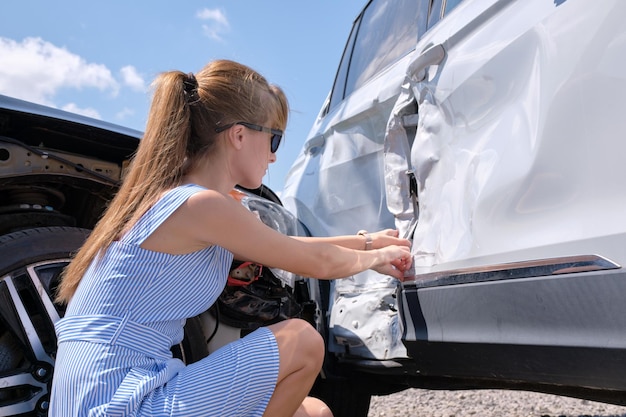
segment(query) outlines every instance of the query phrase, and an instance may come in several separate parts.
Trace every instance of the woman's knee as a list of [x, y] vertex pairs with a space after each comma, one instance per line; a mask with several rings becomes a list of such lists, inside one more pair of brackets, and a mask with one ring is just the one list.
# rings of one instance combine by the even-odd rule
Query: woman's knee
[[334, 417], [331, 411], [327, 405], [319, 399], [312, 397], [306, 397], [302, 404], [297, 411], [293, 417]]
[[301, 349], [305, 350], [312, 355], [319, 354], [323, 357], [325, 348], [323, 339], [319, 332], [309, 323], [301, 319], [293, 319], [289, 321], [291, 325], [297, 328], [298, 341], [301, 346]]
[[320, 367], [323, 361], [325, 350], [323, 338], [316, 329], [307, 322], [301, 319], [289, 319], [271, 326], [269, 326], [275, 335], [281, 356], [288, 355], [295, 355], [306, 359], [308, 363], [314, 363]]
[[309, 323], [301, 319], [295, 319], [294, 322], [301, 330], [301, 337], [300, 342], [312, 351], [312, 353], [317, 352], [323, 353], [325, 349], [324, 342], [323, 338], [317, 330]]

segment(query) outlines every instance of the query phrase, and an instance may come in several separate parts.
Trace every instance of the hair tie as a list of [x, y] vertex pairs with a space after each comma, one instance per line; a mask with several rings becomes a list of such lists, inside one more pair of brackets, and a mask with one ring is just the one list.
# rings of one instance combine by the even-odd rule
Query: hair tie
[[190, 72], [184, 76], [183, 81], [184, 93], [188, 104], [194, 104], [200, 100], [198, 93], [198, 83], [196, 78], [192, 72]]

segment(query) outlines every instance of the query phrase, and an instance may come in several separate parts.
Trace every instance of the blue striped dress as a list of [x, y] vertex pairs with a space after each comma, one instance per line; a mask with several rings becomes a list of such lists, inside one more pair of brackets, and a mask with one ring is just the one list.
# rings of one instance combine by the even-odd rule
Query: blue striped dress
[[276, 384], [279, 362], [277, 343], [271, 331], [265, 327], [212, 353], [206, 358], [187, 366], [171, 355], [170, 348], [182, 340], [185, 320], [206, 310], [214, 303], [224, 287], [232, 260], [232, 254], [221, 247], [213, 246], [189, 254], [174, 255], [141, 249], [139, 245], [189, 197], [204, 188], [196, 185], [183, 185], [168, 192], [147, 212], [121, 240], [113, 243], [87, 271], [63, 318], [56, 325], [58, 345], [50, 404], [50, 417], [105, 416], [262, 416]]

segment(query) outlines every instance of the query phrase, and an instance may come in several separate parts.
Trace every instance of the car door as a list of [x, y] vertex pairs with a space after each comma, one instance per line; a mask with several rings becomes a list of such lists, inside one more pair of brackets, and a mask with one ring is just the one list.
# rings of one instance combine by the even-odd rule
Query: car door
[[[626, 53], [626, 29], [621, 20], [626, 13], [626, 2], [606, 0], [590, 3], [583, 0], [466, 0], [447, 8], [445, 0], [435, 2], [429, 31], [420, 39], [407, 71], [405, 95], [396, 103], [395, 118], [408, 116], [400, 112], [414, 99], [418, 110], [416, 131], [406, 144], [409, 154], [405, 168], [413, 174], [414, 187], [404, 178], [406, 188], [415, 190], [416, 221], [399, 223], [413, 238], [414, 278], [404, 283], [400, 293], [403, 340], [423, 376], [444, 376], [484, 385], [520, 387], [617, 401], [626, 389], [626, 302], [626, 275], [621, 265], [626, 264], [626, 193], [625, 141]], [[405, 197], [404, 204], [389, 209], [404, 213], [413, 212], [413, 204]]]
[[[356, 19], [339, 66], [334, 85], [314, 124], [300, 154], [289, 172], [281, 198], [286, 207], [296, 215], [314, 236], [354, 234], [361, 229], [373, 231], [394, 227], [394, 216], [386, 210], [383, 156], [386, 125], [397, 97], [420, 32], [425, 32], [429, 0], [373, 0], [366, 3], [363, 10]], [[321, 307], [328, 319], [328, 347], [331, 352], [369, 359], [387, 359], [393, 357], [406, 357], [406, 350], [400, 339], [395, 297], [397, 281], [369, 270], [348, 279], [320, 283], [325, 300]]]

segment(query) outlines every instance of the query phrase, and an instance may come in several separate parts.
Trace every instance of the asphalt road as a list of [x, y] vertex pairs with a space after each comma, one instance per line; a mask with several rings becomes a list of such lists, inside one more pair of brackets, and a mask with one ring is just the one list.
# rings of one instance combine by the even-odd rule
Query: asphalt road
[[373, 397], [368, 417], [464, 417], [468, 416], [493, 417], [626, 417], [626, 406], [620, 406], [558, 396], [526, 392], [493, 390], [449, 391], [435, 391], [416, 389], [411, 389], [387, 396]]

